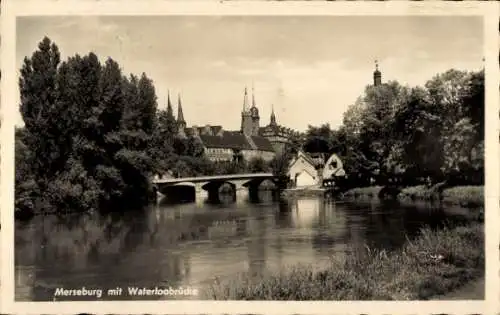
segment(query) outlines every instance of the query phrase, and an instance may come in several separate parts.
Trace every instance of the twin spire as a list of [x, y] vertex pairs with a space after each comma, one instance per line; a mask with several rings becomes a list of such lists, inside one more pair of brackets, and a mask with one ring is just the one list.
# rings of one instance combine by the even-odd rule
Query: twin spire
[[[243, 112], [247, 112], [249, 109], [248, 96], [247, 87], [245, 87], [244, 93], [243, 108]], [[253, 84], [252, 82], [252, 107], [256, 107], [255, 96]]]
[[[245, 86], [244, 93], [243, 108], [242, 115], [251, 115], [250, 108], [249, 109], [248, 90]], [[274, 111], [274, 105], [272, 105], [272, 111], [270, 119], [271, 124], [276, 125], [276, 117]], [[256, 108], [255, 94], [253, 82], [252, 83], [252, 108]], [[258, 110], [257, 112], [256, 110], [257, 114], [258, 116]]]
[[[180, 123], [185, 123], [182, 107], [180, 93], [178, 95], [178, 105], [177, 122]], [[170, 93], [168, 90], [167, 101], [167, 113], [174, 115], [173, 114], [173, 110], [170, 98]]]

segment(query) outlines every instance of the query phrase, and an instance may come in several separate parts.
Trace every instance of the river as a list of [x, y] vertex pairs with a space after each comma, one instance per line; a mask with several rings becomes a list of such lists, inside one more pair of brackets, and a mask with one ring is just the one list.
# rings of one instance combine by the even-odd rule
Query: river
[[[326, 266], [332, 257], [339, 257], [352, 250], [363, 250], [366, 245], [376, 248], [391, 250], [402, 246], [407, 239], [415, 236], [423, 225], [435, 227], [463, 220], [463, 215], [456, 209], [435, 209], [376, 203], [364, 204], [337, 202], [320, 198], [307, 198], [290, 201], [281, 201], [268, 192], [262, 192], [257, 203], [239, 195], [235, 203], [227, 202], [212, 204], [202, 200], [194, 203], [154, 205], [146, 209], [125, 214], [100, 215], [96, 214], [53, 216], [38, 216], [28, 222], [16, 221], [15, 240], [15, 253], [16, 275], [15, 296], [18, 301], [87, 300], [96, 299], [88, 296], [54, 296], [55, 289], [102, 289], [105, 293], [109, 289], [134, 287], [189, 288], [199, 290], [197, 295], [176, 297], [195, 299], [205, 298], [201, 292], [215, 281], [237, 280], [241, 273], [248, 272], [252, 275], [260, 275], [267, 271], [278, 271], [291, 266], [304, 265], [319, 269]], [[102, 300], [173, 298], [169, 295], [130, 296], [125, 293], [101, 296]]]

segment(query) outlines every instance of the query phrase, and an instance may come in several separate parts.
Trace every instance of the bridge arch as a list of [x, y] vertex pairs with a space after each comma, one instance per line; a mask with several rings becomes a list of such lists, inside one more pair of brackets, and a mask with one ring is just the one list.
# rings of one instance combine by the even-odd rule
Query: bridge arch
[[206, 183], [201, 186], [202, 189], [209, 192], [212, 191], [218, 191], [221, 187], [225, 185], [229, 186], [232, 190], [236, 190], [237, 186], [236, 184], [230, 181], [224, 180], [216, 180], [214, 181], [210, 181]]
[[277, 186], [275, 180], [270, 178], [254, 178], [256, 179], [251, 179], [242, 184], [242, 186], [247, 188], [250, 189], [257, 189], [261, 187], [269, 187], [274, 188]]
[[166, 202], [190, 202], [196, 200], [196, 196], [197, 186], [194, 182], [181, 182], [168, 185], [157, 185], [158, 189], [162, 195], [166, 196]]

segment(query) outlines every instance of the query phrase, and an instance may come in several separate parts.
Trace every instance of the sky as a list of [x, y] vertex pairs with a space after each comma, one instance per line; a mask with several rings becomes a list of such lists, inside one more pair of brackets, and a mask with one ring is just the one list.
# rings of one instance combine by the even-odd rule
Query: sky
[[[328, 123], [335, 128], [342, 124], [343, 112], [363, 94], [365, 86], [373, 82], [374, 61], [378, 59], [383, 81], [396, 80], [405, 85], [422, 85], [436, 74], [452, 68], [463, 70], [479, 70], [483, 64], [483, 26], [481, 17], [450, 16], [197, 16], [48, 16], [42, 17], [17, 17], [16, 62], [19, 70], [26, 55], [30, 57], [43, 37], [47, 36], [57, 44], [64, 59], [75, 54], [96, 53], [103, 62], [109, 56], [119, 63], [125, 73], [140, 74], [144, 71], [154, 82], [160, 108], [165, 108], [167, 93], [171, 95], [177, 113], [177, 94], [181, 94], [184, 116], [188, 125], [223, 125], [225, 130], [235, 130], [240, 128], [244, 90], [247, 86], [251, 98], [253, 88], [262, 126], [268, 124], [272, 106], [279, 124], [301, 131], [307, 130], [307, 126]], [[18, 115], [17, 124], [22, 126], [22, 117]]]

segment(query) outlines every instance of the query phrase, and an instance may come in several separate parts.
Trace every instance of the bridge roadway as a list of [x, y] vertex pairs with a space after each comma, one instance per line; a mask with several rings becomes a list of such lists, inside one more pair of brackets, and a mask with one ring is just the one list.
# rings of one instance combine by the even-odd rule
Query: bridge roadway
[[232, 193], [235, 195], [237, 190], [246, 189], [251, 193], [257, 189], [264, 180], [269, 180], [275, 183], [277, 179], [277, 177], [271, 173], [253, 173], [249, 174], [238, 174], [224, 175], [206, 176], [192, 177], [176, 178], [154, 179], [153, 183], [158, 191], [167, 196], [174, 196], [187, 191], [185, 190], [190, 188], [190, 194], [194, 195], [193, 198], [203, 190], [207, 191], [210, 199], [216, 198], [223, 184], [226, 188], [231, 188]]
[[190, 182], [194, 183], [199, 182], [207, 182], [215, 180], [231, 180], [254, 179], [271, 179], [276, 177], [271, 173], [251, 173], [249, 174], [232, 174], [226, 175], [204, 176], [195, 177], [175, 178], [157, 179], [153, 180], [153, 184], [173, 184], [185, 182]]

